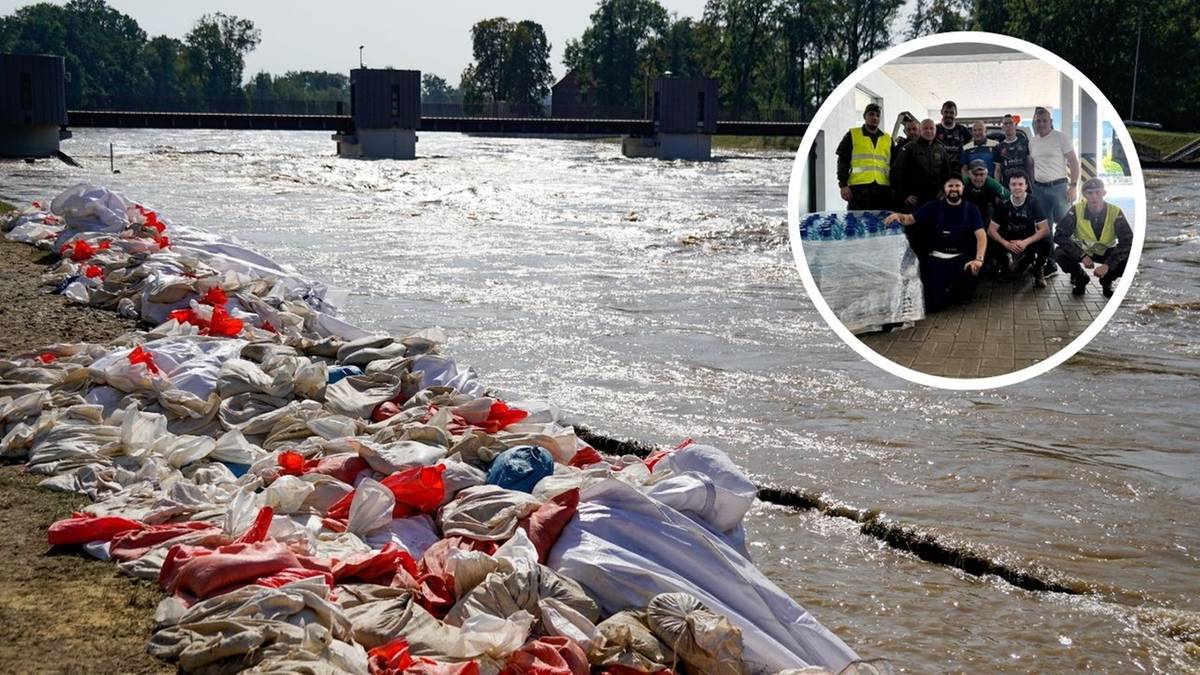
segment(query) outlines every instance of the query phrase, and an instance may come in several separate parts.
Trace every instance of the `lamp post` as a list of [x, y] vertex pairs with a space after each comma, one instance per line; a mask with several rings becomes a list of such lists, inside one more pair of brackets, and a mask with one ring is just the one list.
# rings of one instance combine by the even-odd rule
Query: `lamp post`
[[1140, 38], [1141, 36], [1140, 11], [1138, 17], [1138, 29], [1135, 50], [1135, 56], [1130, 106], [1130, 112], [1129, 119], [1134, 120], [1135, 101], [1136, 95], [1137, 76], [1140, 53]]

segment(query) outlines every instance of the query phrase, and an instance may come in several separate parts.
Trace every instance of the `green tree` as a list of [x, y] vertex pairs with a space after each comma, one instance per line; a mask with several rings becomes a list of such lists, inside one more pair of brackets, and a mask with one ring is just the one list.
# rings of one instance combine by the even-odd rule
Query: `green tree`
[[504, 88], [506, 100], [513, 103], [524, 104], [539, 104], [548, 95], [553, 76], [550, 65], [550, 44], [541, 25], [532, 21], [521, 21], [513, 26], [509, 36], [508, 57], [505, 62], [504, 79]]
[[458, 89], [449, 85], [445, 79], [432, 73], [423, 73], [422, 78], [422, 101], [432, 103], [455, 103], [461, 101], [462, 95]]
[[243, 98], [241, 86], [245, 55], [254, 49], [260, 42], [261, 34], [251, 21], [218, 12], [203, 15], [185, 37], [189, 68], [205, 98], [211, 101]]
[[959, 31], [971, 29], [973, 22], [971, 16], [972, 0], [917, 0], [915, 7], [909, 17], [907, 35], [910, 39], [934, 33]]
[[525, 104], [537, 104], [548, 94], [552, 76], [549, 61], [550, 45], [541, 24], [530, 21], [512, 22], [501, 16], [477, 22], [471, 29], [474, 60], [463, 73], [461, 86], [464, 100], [470, 102], [507, 102]]
[[771, 0], [709, 0], [705, 6], [703, 22], [716, 28], [719, 35], [717, 69], [711, 74], [718, 79], [722, 101], [729, 109], [736, 120], [753, 107], [752, 96], [755, 77], [759, 74], [766, 55], [763, 45], [769, 41], [771, 8]]
[[182, 102], [185, 98], [186, 63], [184, 59], [184, 44], [179, 40], [164, 35], [157, 36], [146, 43], [142, 51], [142, 62], [149, 79], [147, 95], [157, 101], [166, 102]]
[[565, 44], [564, 65], [593, 88], [598, 104], [629, 107], [640, 102], [637, 92], [645, 92], [641, 85], [649, 75], [653, 46], [669, 27], [667, 11], [656, 0], [601, 0], [596, 10], [590, 17], [590, 24], [578, 40], [570, 40]]

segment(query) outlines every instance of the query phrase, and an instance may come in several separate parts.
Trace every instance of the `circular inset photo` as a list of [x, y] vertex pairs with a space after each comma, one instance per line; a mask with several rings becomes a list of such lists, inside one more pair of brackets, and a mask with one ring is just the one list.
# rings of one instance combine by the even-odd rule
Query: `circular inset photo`
[[983, 389], [1016, 383], [1050, 370], [1086, 345], [1112, 316], [1130, 284], [1141, 252], [1146, 218], [1145, 188], [1132, 140], [1118, 114], [1094, 84], [1068, 63], [1040, 47], [1014, 38], [986, 33], [948, 33], [910, 41], [879, 55], [848, 77], [820, 107], [802, 140], [789, 185], [789, 224], [793, 252], [808, 293], [828, 323], [854, 350], [891, 373], [922, 384], [955, 389]]

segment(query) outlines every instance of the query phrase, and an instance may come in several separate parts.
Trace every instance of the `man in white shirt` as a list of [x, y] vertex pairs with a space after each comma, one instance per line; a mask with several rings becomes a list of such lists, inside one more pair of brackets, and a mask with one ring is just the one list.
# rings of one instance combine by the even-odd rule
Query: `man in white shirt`
[[[1070, 139], [1060, 131], [1054, 129], [1050, 112], [1046, 108], [1037, 107], [1034, 116], [1034, 133], [1029, 142], [1034, 174], [1033, 196], [1038, 202], [1043, 213], [1048, 216], [1052, 232], [1058, 222], [1066, 215], [1068, 208], [1077, 198], [1077, 185], [1080, 174], [1080, 164]], [[1054, 273], [1053, 253], [1046, 265], [1046, 273]]]

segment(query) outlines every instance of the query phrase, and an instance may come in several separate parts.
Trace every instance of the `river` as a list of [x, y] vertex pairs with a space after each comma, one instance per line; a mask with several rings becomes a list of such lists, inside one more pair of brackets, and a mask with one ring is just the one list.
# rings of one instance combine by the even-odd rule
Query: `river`
[[[1012, 387], [980, 393], [927, 389], [892, 377], [859, 358], [826, 327], [804, 293], [787, 241], [785, 206], [791, 154], [716, 150], [717, 162], [693, 163], [624, 159], [613, 142], [478, 138], [422, 133], [416, 161], [339, 160], [322, 132], [86, 130], [63, 145], [85, 168], [50, 162], [4, 165], [0, 198], [28, 202], [83, 180], [103, 183], [179, 222], [224, 234], [330, 285], [343, 317], [366, 328], [397, 333], [437, 324], [450, 334], [447, 352], [478, 370], [487, 384], [526, 397], [548, 398], [605, 434], [673, 445], [688, 437], [726, 449], [757, 480], [815, 493], [856, 508], [881, 510], [891, 520], [974, 555], [1088, 592], [1082, 595], [1024, 591], [993, 576], [975, 576], [889, 548], [847, 520], [760, 503], [747, 518], [753, 558], [773, 579], [865, 657], [886, 657], [904, 671], [1193, 671], [1200, 668], [1200, 527], [1200, 470], [1196, 400], [1200, 390], [1200, 348], [1195, 339], [1200, 300], [1200, 191], [1188, 172], [1148, 172], [1149, 229], [1138, 275], [1120, 311], [1090, 347], [1051, 373]], [[110, 141], [120, 174], [107, 173]]]

